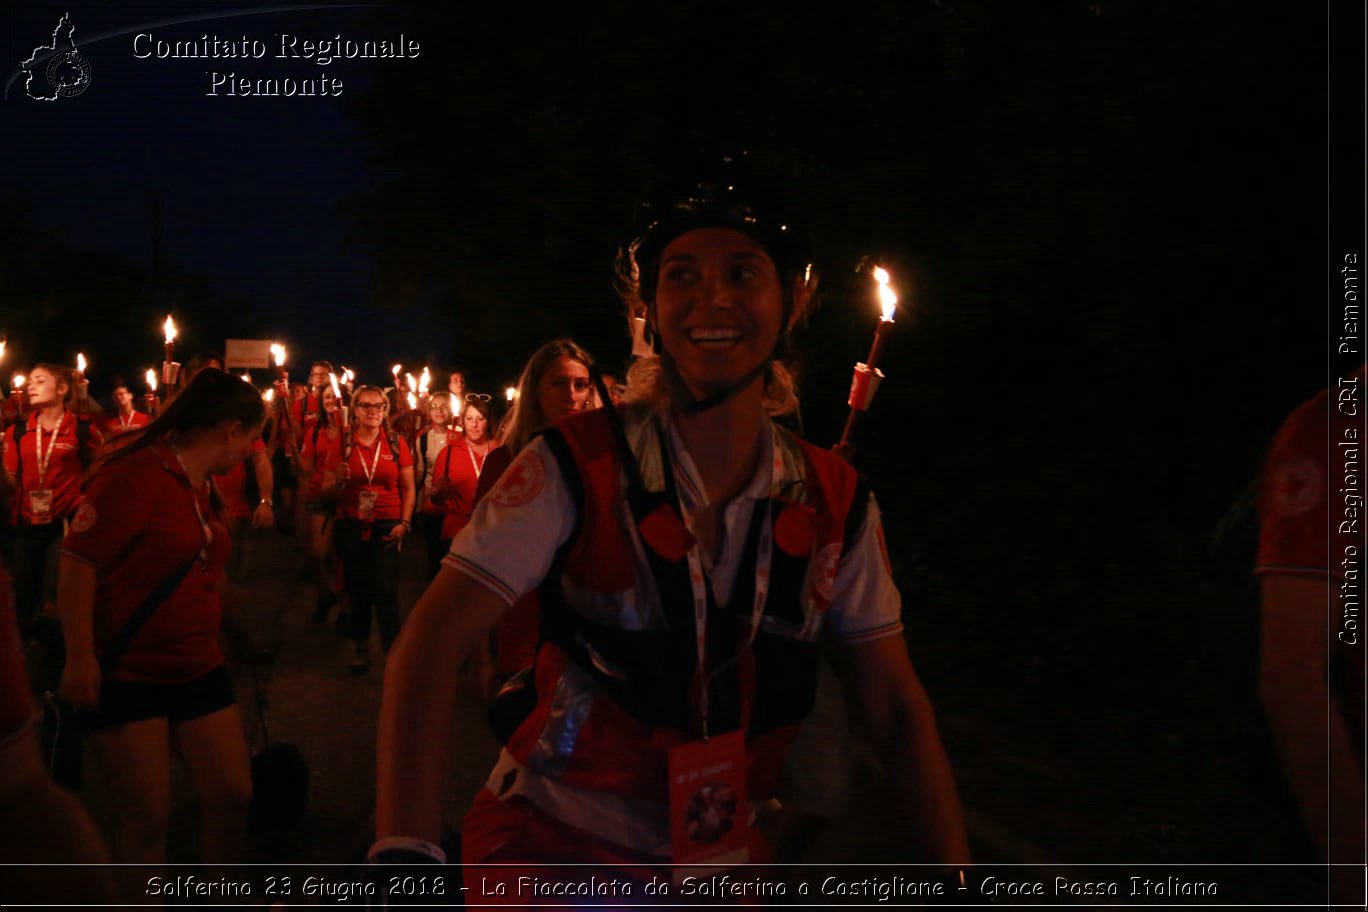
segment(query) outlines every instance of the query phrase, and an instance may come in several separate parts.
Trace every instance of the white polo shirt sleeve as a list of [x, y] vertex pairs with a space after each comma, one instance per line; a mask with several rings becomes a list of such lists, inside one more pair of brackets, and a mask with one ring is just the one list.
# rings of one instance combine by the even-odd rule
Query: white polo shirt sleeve
[[542, 582], [550, 568], [558, 548], [569, 539], [575, 525], [575, 505], [552, 451], [543, 439], [535, 439], [524, 448], [477, 507], [469, 524], [455, 537], [443, 564], [461, 571], [479, 581], [510, 605]]
[[902, 633], [901, 598], [893, 580], [878, 507], [871, 493], [865, 520], [839, 565], [826, 620], [827, 628], [833, 640], [843, 644], [855, 644]]

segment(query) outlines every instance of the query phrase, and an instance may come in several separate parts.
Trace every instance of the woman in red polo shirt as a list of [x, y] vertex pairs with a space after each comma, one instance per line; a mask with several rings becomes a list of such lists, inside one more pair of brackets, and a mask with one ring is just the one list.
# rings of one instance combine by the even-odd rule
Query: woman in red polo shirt
[[472, 393], [466, 396], [461, 421], [464, 432], [462, 437], [453, 436], [438, 456], [432, 479], [432, 496], [434, 501], [443, 505], [445, 513], [441, 529], [442, 554], [448, 549], [453, 538], [469, 521], [474, 508], [476, 488], [491, 448], [490, 430], [495, 424], [491, 396]]
[[340, 448], [340, 401], [326, 381], [321, 394], [322, 412], [304, 433], [304, 443], [298, 457], [299, 477], [305, 482], [304, 501], [306, 540], [311, 562], [311, 571], [319, 593], [312, 619], [317, 623], [324, 623], [337, 599], [335, 580], [336, 574], [332, 566], [332, 528], [330, 512], [322, 496], [322, 486], [330, 454], [336, 454]]
[[[173, 738], [203, 803], [203, 861], [233, 862], [241, 851], [251, 793], [249, 759], [241, 720], [218, 641], [229, 537], [211, 477], [242, 463], [259, 437], [265, 416], [260, 396], [248, 383], [215, 369], [206, 369], [124, 448], [100, 458], [75, 512], [62, 551], [58, 600], [68, 655], [59, 692], [72, 705], [96, 711], [88, 739], [119, 808], [113, 849], [120, 862], [157, 863], [164, 861], [170, 801], [170, 744]], [[156, 605], [112, 668], [101, 667], [133, 613], [159, 590], [170, 592]]]
[[435, 577], [445, 553], [442, 530], [447, 510], [437, 497], [433, 484], [438, 476], [434, 471], [441, 454], [448, 445], [460, 440], [461, 432], [453, 426], [453, 398], [447, 391], [439, 391], [432, 394], [428, 401], [429, 427], [416, 438], [414, 455], [417, 462], [415, 473], [416, 485], [420, 493], [419, 503], [415, 516], [415, 524], [425, 543], [428, 563], [428, 579]]
[[413, 463], [408, 445], [390, 427], [387, 420], [388, 405], [383, 389], [360, 385], [352, 396], [350, 453], [329, 459], [322, 490], [324, 497], [340, 496], [333, 538], [343, 565], [354, 642], [353, 671], [364, 671], [368, 665], [372, 607], [378, 623], [382, 646], [386, 654], [399, 632], [397, 597], [400, 544], [411, 528], [415, 497]]
[[72, 385], [68, 370], [52, 364], [41, 363], [33, 366], [26, 388], [32, 410], [25, 421], [6, 430], [4, 462], [8, 482], [15, 490], [14, 568], [16, 603], [21, 621], [30, 621], [55, 600], [58, 546], [64, 530], [62, 526], [75, 507], [80, 491], [81, 479], [103, 437], [95, 427], [77, 417], [69, 407]]

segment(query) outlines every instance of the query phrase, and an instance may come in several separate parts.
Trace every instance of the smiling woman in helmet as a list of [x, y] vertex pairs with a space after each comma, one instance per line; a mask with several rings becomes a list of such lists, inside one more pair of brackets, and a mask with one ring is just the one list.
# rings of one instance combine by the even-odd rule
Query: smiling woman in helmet
[[[912, 668], [901, 632], [900, 601], [880, 546], [879, 513], [868, 491], [848, 466], [768, 420], [797, 402], [775, 350], [811, 299], [816, 284], [797, 223], [730, 182], [695, 184], [653, 209], [623, 261], [622, 290], [630, 316], [646, 320], [659, 357], [639, 360], [629, 375], [629, 405], [572, 416], [529, 444], [482, 503], [409, 620], [387, 668], [378, 756], [377, 861], [437, 858], [458, 667], [510, 602], [536, 586], [542, 594], [543, 638], [533, 670], [535, 705], [514, 729], [462, 829], [464, 861], [518, 865], [480, 871], [481, 877], [565, 877], [554, 862], [629, 863], [651, 872], [672, 861], [704, 860], [709, 847], [690, 843], [686, 815], [691, 795], [679, 793], [677, 772], [732, 770], [708, 787], [744, 794], [748, 811], [777, 793], [786, 747], [813, 706], [820, 641], [831, 638], [853, 658], [852, 682], [901, 803], [918, 821], [923, 860], [964, 864], [969, 856], [958, 798], [928, 700]], [[740, 812], [717, 843], [753, 861], [766, 858], [766, 848]]]

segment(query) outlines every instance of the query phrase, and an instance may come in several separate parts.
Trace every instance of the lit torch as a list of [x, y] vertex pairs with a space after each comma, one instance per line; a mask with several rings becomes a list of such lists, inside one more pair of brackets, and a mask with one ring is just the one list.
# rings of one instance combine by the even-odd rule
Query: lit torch
[[166, 385], [174, 385], [177, 381], [180, 364], [174, 361], [174, 342], [178, 334], [178, 330], [172, 317], [168, 314], [163, 326], [164, 338], [164, 357], [162, 369], [162, 383]]
[[887, 270], [882, 267], [875, 267], [871, 272], [878, 285], [878, 294], [881, 316], [867, 361], [856, 364], [848, 404], [851, 409], [840, 441], [834, 449], [836, 453], [849, 461], [853, 456], [853, 434], [859, 415], [868, 409], [884, 375], [877, 366], [889, 330], [893, 323], [898, 297], [891, 285], [891, 278]]
[[280, 373], [280, 380], [284, 381], [288, 381], [288, 374], [285, 367], [286, 355], [286, 348], [281, 344], [277, 343], [273, 343], [270, 347], [274, 362]]
[[418, 394], [420, 399], [425, 400], [428, 398], [431, 379], [431, 375], [428, 367], [424, 366], [419, 378], [418, 389]]
[[397, 363], [392, 366], [391, 371], [393, 378], [393, 385], [395, 389], [399, 389], [399, 375], [402, 370], [402, 365]]
[[507, 401], [511, 404], [518, 396], [518, 389], [511, 386], [506, 388], [505, 393]]
[[74, 378], [74, 384], [77, 388], [79, 398], [83, 399], [87, 398], [88, 392], [88, 384], [85, 380], [84, 375], [88, 365], [87, 361], [83, 353], [78, 353], [76, 360], [76, 370]]
[[279, 343], [271, 343], [270, 350], [279, 373], [278, 383], [282, 392], [276, 405], [283, 415], [282, 423], [285, 429], [289, 431], [291, 436], [287, 441], [287, 452], [292, 445], [294, 426], [294, 421], [289, 394], [288, 373], [285, 365], [287, 354], [285, 346]]
[[149, 415], [155, 416], [158, 403], [157, 394], [158, 382], [157, 373], [152, 368], [148, 368], [145, 374], [145, 381], [147, 388], [145, 395], [145, 401]]
[[[350, 410], [343, 398], [337, 374], [330, 372], [329, 376], [330, 384], [338, 405], [338, 412], [340, 416], [343, 453], [344, 460], [349, 459], [351, 447], [350, 420]], [[348, 372], [344, 366], [344, 376]]]
[[22, 416], [25, 410], [26, 400], [24, 393], [24, 388], [26, 381], [25, 375], [21, 374], [15, 374], [12, 380], [12, 396], [16, 413], [18, 416]]

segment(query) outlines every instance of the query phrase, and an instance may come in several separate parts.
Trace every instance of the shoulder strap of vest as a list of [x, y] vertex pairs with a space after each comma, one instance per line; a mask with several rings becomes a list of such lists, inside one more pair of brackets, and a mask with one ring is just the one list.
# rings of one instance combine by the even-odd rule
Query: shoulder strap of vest
[[870, 497], [870, 487], [867, 479], [839, 457], [800, 438], [795, 437], [814, 476], [813, 481], [820, 487], [823, 497], [828, 499], [828, 508], [838, 516], [843, 516], [842, 554], [848, 552], [864, 524], [867, 516]]
[[575, 508], [575, 522], [571, 534], [559, 551], [556, 559], [558, 563], [561, 555], [567, 552], [579, 535], [585, 504], [585, 494], [584, 481], [569, 444], [560, 428], [553, 426], [540, 432], [537, 436], [544, 438], [556, 462]]

